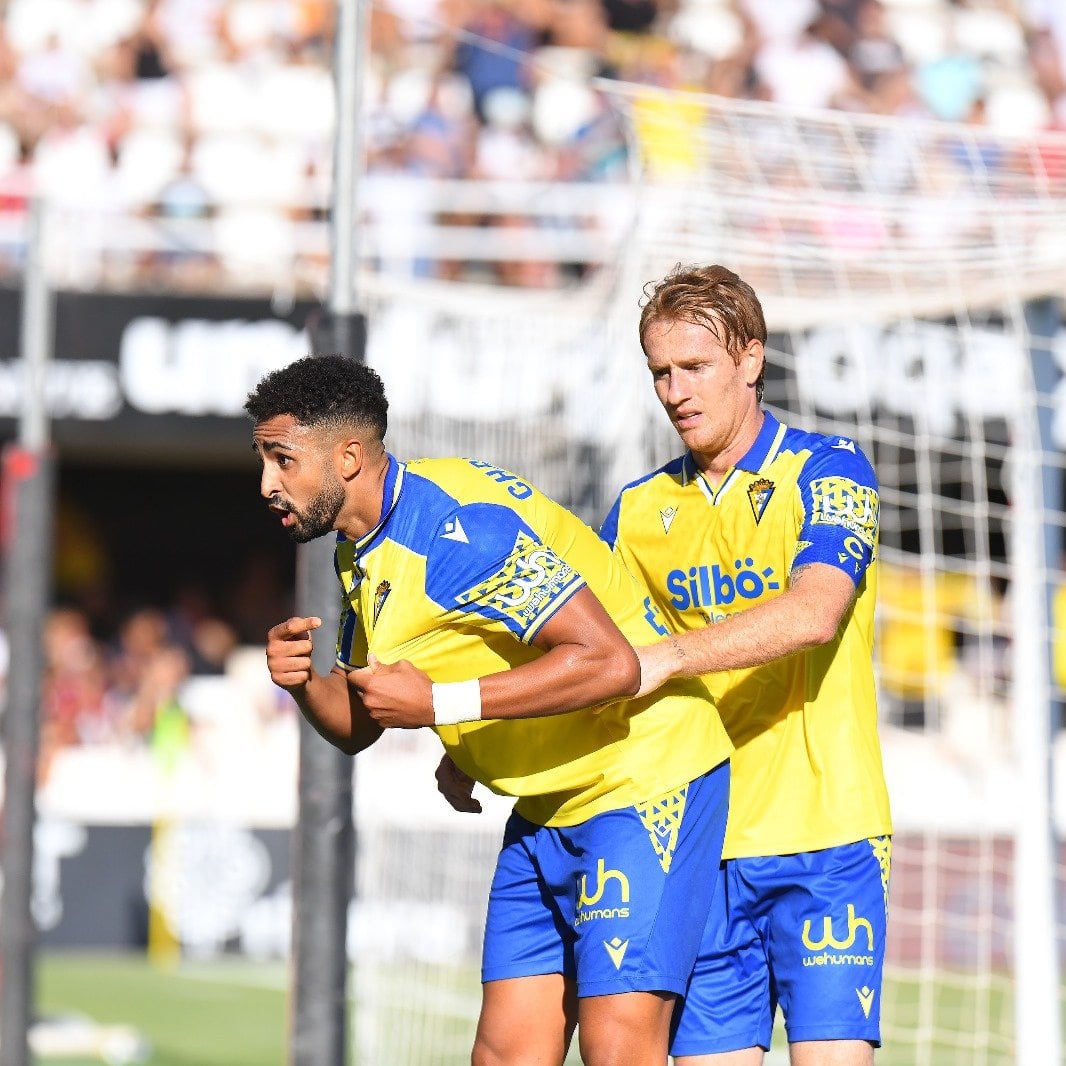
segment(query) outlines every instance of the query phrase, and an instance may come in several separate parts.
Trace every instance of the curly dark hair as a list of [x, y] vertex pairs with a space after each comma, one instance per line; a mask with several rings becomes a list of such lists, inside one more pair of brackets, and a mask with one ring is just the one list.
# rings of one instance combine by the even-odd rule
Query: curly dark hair
[[245, 412], [257, 423], [288, 413], [300, 424], [309, 427], [354, 425], [372, 431], [378, 440], [383, 440], [387, 427], [388, 403], [380, 376], [366, 365], [340, 355], [323, 355], [302, 358], [267, 374], [249, 395], [244, 405]]

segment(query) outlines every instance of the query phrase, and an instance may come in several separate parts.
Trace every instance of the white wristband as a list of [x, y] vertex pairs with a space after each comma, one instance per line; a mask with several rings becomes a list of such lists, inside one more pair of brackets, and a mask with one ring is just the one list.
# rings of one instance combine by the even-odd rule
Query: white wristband
[[474, 679], [468, 681], [432, 684], [432, 700], [435, 726], [450, 725], [481, 720], [482, 711], [480, 687], [480, 680]]

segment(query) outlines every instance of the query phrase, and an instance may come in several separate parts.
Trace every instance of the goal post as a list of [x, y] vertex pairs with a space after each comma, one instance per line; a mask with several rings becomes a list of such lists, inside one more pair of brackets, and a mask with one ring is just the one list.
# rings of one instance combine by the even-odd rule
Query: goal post
[[[738, 272], [762, 296], [769, 325], [765, 404], [786, 423], [855, 437], [873, 460], [881, 485], [882, 533], [876, 660], [884, 755], [895, 825], [881, 1066], [1004, 1066], [1063, 1061], [1056, 900], [1066, 885], [1056, 829], [1065, 815], [1052, 787], [1054, 764], [1066, 756], [1062, 731], [1052, 727], [1064, 697], [1051, 653], [1066, 646], [1066, 625], [1051, 612], [1063, 599], [1066, 337], [1057, 300], [1066, 281], [1066, 138], [826, 112], [797, 112], [771, 105], [600, 82], [597, 87], [629, 132], [634, 165], [630, 224], [598, 272], [567, 290], [531, 292], [368, 277], [364, 297], [369, 328], [367, 360], [381, 372], [392, 401], [389, 447], [398, 454], [468, 454], [514, 468], [595, 525], [621, 485], [678, 453], [679, 445], [650, 388], [636, 332], [642, 286], [682, 262], [722, 262]], [[452, 961], [402, 959], [424, 948], [383, 943], [358, 995], [355, 1029], [374, 1044], [363, 1061], [401, 1064], [442, 1061], [431, 1046], [444, 1030], [453, 1051], [472, 1035], [477, 991], [476, 943], [451, 944]], [[417, 826], [361, 825], [359, 838], [378, 855], [407, 854], [411, 880], [418, 863], [448, 867], [439, 877], [454, 928], [472, 928], [499, 840], [500, 822], [443, 813], [469, 840], [443, 851], [431, 843], [441, 827], [427, 814], [420, 847]], [[427, 782], [429, 811], [436, 751], [368, 754], [362, 768], [402, 765]], [[360, 862], [362, 920], [397, 891], [395, 881], [371, 883], [381, 859]], [[655, 164], [670, 137], [684, 137], [685, 152], [665, 151], [670, 167]]]

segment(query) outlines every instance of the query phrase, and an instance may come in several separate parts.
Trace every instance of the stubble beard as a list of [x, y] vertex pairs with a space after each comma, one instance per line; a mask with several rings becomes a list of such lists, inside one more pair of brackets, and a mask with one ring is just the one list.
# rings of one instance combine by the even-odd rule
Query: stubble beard
[[329, 484], [309, 502], [305, 511], [290, 510], [294, 520], [287, 530], [292, 540], [297, 543], [305, 543], [322, 536], [332, 531], [345, 501], [345, 496], [343, 486], [339, 482]]

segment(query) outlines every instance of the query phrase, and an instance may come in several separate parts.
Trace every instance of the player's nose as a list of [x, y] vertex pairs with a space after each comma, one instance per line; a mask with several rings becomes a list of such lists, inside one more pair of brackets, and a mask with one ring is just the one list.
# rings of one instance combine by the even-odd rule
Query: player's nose
[[668, 403], [675, 407], [690, 397], [691, 391], [688, 387], [686, 376], [675, 368], [670, 371], [666, 394]]
[[279, 490], [276, 474], [265, 465], [261, 473], [260, 490], [263, 497], [268, 499], [278, 494]]

